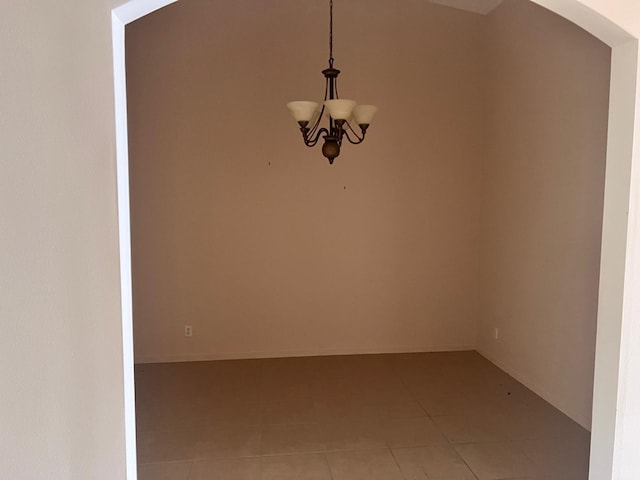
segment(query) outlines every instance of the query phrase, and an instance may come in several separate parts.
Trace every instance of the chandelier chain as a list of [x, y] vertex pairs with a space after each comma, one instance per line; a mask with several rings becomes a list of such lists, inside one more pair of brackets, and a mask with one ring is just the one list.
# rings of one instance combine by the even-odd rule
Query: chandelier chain
[[329, 60], [329, 64], [330, 68], [333, 68], [334, 59], [333, 56], [333, 0], [329, 0], [330, 12], [330, 18], [329, 33], [330, 31], [329, 40], [330, 53]]

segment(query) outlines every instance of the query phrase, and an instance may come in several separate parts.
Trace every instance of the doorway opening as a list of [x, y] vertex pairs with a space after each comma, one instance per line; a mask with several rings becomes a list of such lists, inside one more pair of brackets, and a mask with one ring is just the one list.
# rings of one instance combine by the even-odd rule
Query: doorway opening
[[[598, 379], [617, 378], [617, 365], [620, 353], [618, 344], [614, 352], [609, 348], [610, 338], [620, 338], [625, 243], [626, 239], [626, 217], [622, 219], [620, 213], [627, 210], [631, 150], [633, 133], [623, 126], [632, 121], [628, 113], [628, 98], [633, 95], [635, 85], [630, 85], [629, 78], [634, 75], [637, 58], [637, 44], [633, 39], [626, 38], [592, 12], [573, 12], [547, 5], [558, 13], [590, 29], [613, 48], [611, 94], [603, 232], [598, 338], [594, 403], [594, 430], [600, 429], [602, 433], [593, 445], [592, 463], [606, 470], [611, 463], [615, 416], [616, 396], [611, 385], [599, 384]], [[133, 401], [133, 356], [130, 239], [128, 157], [124, 33], [125, 25], [172, 2], [154, 2], [132, 1], [114, 11], [114, 47], [116, 79], [118, 134], [118, 191], [120, 222], [124, 355], [126, 387], [126, 418], [128, 445], [128, 471], [131, 479], [135, 476], [135, 431]], [[602, 322], [602, 318], [618, 320]], [[578, 17], [586, 13], [585, 20]]]

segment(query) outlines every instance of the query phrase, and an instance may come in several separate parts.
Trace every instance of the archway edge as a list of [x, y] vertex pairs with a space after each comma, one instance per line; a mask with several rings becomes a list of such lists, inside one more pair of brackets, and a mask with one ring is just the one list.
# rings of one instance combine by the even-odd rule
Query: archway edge
[[121, 309], [123, 372], [125, 453], [126, 480], [137, 480], [136, 430], [134, 377], [133, 328], [132, 297], [132, 283], [129, 178], [128, 135], [126, 81], [125, 34], [126, 25], [166, 6], [178, 0], [132, 0], [112, 10], [112, 39], [113, 55], [116, 149], [118, 219]]
[[[530, 0], [576, 24], [612, 47], [612, 66], [603, 229], [593, 416], [590, 480], [630, 480], [640, 474], [640, 458], [635, 455], [633, 446], [640, 442], [640, 352], [629, 347], [640, 342], [640, 205], [638, 199], [640, 192], [640, 97], [638, 93], [640, 20], [640, 0]], [[126, 25], [179, 0], [130, 0], [112, 11], [112, 30], [114, 74], [119, 237], [120, 255], [122, 339], [124, 379], [124, 406], [127, 480], [137, 479], [135, 418], [130, 229], [125, 42]]]
[[[529, 0], [548, 9], [574, 23], [612, 47], [616, 47], [634, 40], [640, 38], [640, 31], [633, 31], [635, 26], [629, 23], [629, 18], [635, 10], [640, 16], [640, 2], [625, 0]], [[620, 7], [616, 8], [616, 5], [621, 5], [625, 8]]]

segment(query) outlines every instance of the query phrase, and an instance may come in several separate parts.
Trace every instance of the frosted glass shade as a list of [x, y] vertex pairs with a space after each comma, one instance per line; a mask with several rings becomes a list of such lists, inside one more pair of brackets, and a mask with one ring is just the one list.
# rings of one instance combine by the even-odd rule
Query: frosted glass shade
[[374, 117], [378, 110], [378, 106], [368, 105], [359, 105], [354, 108], [353, 114], [358, 125], [370, 125]]
[[331, 117], [335, 120], [347, 120], [351, 115], [357, 103], [353, 100], [334, 99], [325, 101], [324, 104], [327, 108]]
[[287, 107], [290, 111], [297, 122], [310, 122], [315, 116], [319, 106], [319, 104], [315, 102], [305, 101], [295, 101], [287, 103]]

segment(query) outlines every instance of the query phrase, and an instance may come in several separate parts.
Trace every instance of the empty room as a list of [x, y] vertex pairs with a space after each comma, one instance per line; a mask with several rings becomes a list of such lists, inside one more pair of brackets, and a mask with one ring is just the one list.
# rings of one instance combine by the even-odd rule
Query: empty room
[[[126, 27], [126, 45], [138, 471], [140, 479], [391, 480], [588, 479], [612, 49], [577, 26], [530, 1], [326, 0], [241, 1], [183, 0], [148, 15]], [[379, 108], [339, 111], [338, 97]]]

